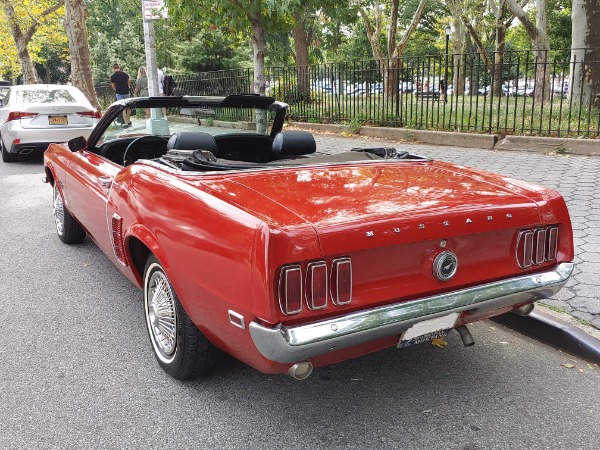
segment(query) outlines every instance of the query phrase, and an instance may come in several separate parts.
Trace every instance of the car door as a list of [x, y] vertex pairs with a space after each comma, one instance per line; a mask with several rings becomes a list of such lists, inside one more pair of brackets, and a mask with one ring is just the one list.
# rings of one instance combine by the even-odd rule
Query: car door
[[74, 153], [66, 178], [66, 197], [69, 210], [84, 227], [88, 233], [100, 248], [108, 255], [112, 255], [112, 240], [108, 229], [107, 208], [108, 197], [115, 175], [124, 168], [91, 152], [83, 150]]

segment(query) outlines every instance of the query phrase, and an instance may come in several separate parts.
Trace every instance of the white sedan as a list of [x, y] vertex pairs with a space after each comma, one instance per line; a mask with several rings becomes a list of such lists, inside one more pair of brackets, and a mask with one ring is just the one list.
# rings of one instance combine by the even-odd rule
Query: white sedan
[[45, 151], [49, 144], [55, 142], [64, 142], [79, 136], [83, 136], [87, 139], [101, 116], [100, 111], [94, 108], [80, 90], [75, 87], [62, 85], [37, 84], [29, 85], [11, 86], [3, 100], [0, 100], [0, 144], [3, 162], [13, 162], [18, 160], [18, 155]]

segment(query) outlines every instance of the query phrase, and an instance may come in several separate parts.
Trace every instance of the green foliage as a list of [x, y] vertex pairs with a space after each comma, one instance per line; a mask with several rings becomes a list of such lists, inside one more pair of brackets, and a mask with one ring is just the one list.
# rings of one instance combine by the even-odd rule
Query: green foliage
[[547, 2], [548, 36], [551, 49], [555, 50], [564, 49], [569, 49], [571, 46], [571, 34], [572, 30], [571, 11], [572, 2], [568, 0], [546, 0]]
[[213, 31], [204, 31], [193, 37], [187, 42], [179, 43], [171, 53], [171, 58], [177, 71], [190, 72], [202, 72], [231, 69], [247, 66], [251, 63], [251, 54], [250, 49], [246, 42], [241, 43], [236, 35], [225, 35], [219, 30]]
[[115, 62], [121, 64], [122, 70], [127, 73], [133, 80], [136, 78], [138, 67], [146, 65], [143, 37], [131, 22], [127, 22], [123, 24], [118, 36], [114, 36], [101, 34], [97, 34], [97, 40], [90, 39], [90, 53], [92, 60], [92, 64], [93, 76], [95, 83], [99, 83], [108, 82], [113, 72], [112, 67]]

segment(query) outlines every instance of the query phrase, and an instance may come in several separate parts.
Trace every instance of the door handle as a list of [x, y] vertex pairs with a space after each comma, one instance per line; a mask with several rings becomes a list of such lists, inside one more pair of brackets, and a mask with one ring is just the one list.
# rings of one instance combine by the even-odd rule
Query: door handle
[[113, 178], [111, 177], [99, 177], [98, 180], [101, 186], [107, 189], [111, 187], [113, 180]]

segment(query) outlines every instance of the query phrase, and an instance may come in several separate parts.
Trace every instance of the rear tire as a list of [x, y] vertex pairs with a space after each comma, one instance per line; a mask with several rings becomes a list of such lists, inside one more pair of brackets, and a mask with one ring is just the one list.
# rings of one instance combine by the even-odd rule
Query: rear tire
[[64, 206], [64, 202], [61, 194], [58, 189], [57, 184], [59, 182], [55, 180], [53, 190], [53, 213], [55, 220], [58, 237], [66, 244], [78, 244], [84, 241], [86, 233], [76, 220], [75, 220]]
[[217, 355], [217, 348], [206, 339], [191, 320], [183, 308], [161, 264], [155, 256], [151, 255], [148, 259], [144, 272], [144, 309], [148, 333], [157, 362], [163, 370], [176, 379], [183, 380], [193, 379], [210, 371], [215, 364]]
[[18, 154], [16, 153], [9, 153], [5, 146], [4, 145], [1, 136], [0, 137], [0, 144], [2, 155], [2, 159], [4, 163], [17, 162], [18, 160]]

